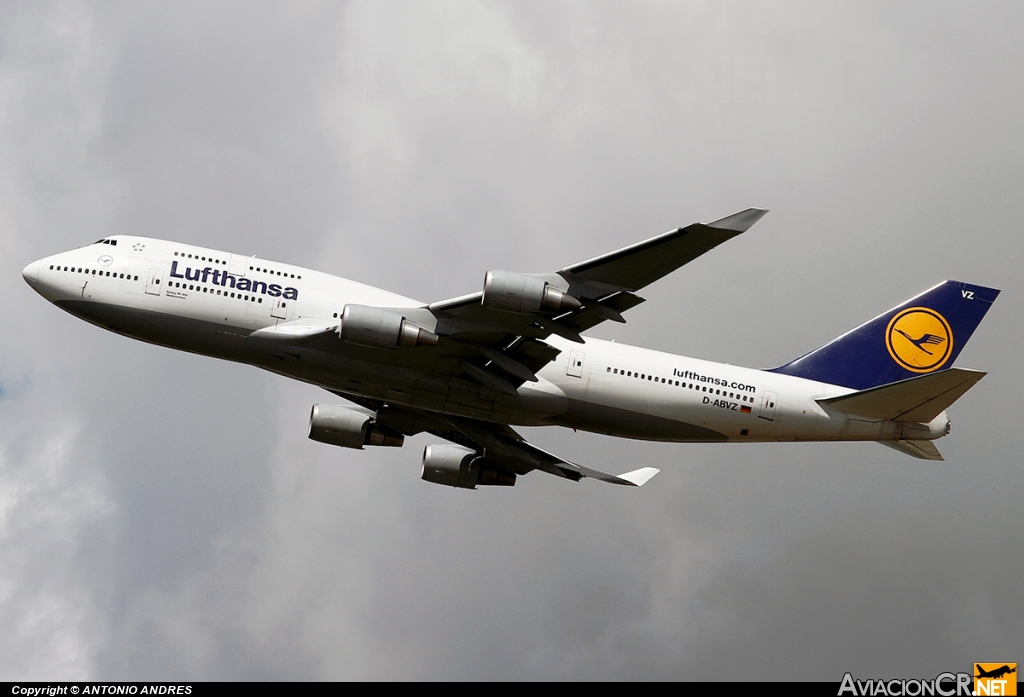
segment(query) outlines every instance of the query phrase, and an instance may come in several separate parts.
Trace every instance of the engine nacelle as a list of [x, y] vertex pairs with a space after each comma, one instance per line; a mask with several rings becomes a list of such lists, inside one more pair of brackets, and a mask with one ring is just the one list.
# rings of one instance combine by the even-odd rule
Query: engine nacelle
[[559, 312], [580, 309], [582, 305], [578, 299], [551, 286], [542, 279], [519, 273], [495, 270], [486, 272], [481, 301], [482, 305], [505, 311], [521, 313], [533, 313], [543, 310]]
[[429, 482], [460, 488], [475, 489], [477, 485], [514, 486], [516, 479], [515, 473], [490, 464], [475, 451], [458, 445], [427, 445], [423, 454], [421, 478]]
[[316, 441], [347, 448], [362, 449], [366, 445], [401, 447], [404, 442], [404, 435], [388, 430], [374, 423], [372, 415], [341, 405], [321, 405], [317, 404], [312, 407], [308, 437]]
[[343, 310], [339, 333], [341, 340], [364, 346], [393, 348], [401, 346], [436, 345], [438, 341], [437, 335], [412, 323], [399, 313], [392, 310], [352, 304], [346, 304]]

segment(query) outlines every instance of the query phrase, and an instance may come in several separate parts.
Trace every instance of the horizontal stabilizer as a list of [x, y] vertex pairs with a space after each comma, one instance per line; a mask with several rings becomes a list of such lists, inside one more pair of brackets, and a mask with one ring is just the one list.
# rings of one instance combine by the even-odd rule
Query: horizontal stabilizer
[[819, 404], [832, 410], [869, 419], [906, 421], [928, 423], [941, 413], [983, 377], [986, 372], [957, 368], [945, 370], [904, 380], [838, 397], [817, 400]]
[[881, 444], [897, 450], [916, 458], [934, 461], [943, 461], [944, 459], [932, 441], [924, 440], [900, 440], [896, 441], [877, 441]]

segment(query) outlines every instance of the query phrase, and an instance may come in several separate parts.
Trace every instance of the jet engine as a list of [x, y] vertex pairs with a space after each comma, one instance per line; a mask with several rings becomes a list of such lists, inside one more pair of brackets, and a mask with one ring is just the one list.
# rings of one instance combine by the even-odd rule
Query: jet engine
[[495, 466], [489, 463], [475, 451], [458, 445], [427, 445], [423, 454], [421, 478], [425, 481], [460, 488], [475, 489], [477, 485], [514, 486], [516, 479], [516, 473]]
[[364, 346], [393, 348], [400, 346], [436, 345], [438, 341], [437, 335], [412, 323], [399, 313], [392, 310], [352, 304], [346, 304], [343, 310], [339, 333], [341, 340]]
[[317, 404], [312, 407], [308, 437], [316, 441], [347, 448], [362, 449], [366, 445], [401, 447], [404, 442], [404, 435], [385, 428], [375, 423], [372, 415], [341, 405], [321, 405]]
[[483, 289], [482, 305], [501, 310], [520, 313], [533, 313], [543, 310], [559, 312], [581, 309], [582, 305], [578, 299], [551, 286], [540, 278], [519, 273], [495, 270], [486, 272]]

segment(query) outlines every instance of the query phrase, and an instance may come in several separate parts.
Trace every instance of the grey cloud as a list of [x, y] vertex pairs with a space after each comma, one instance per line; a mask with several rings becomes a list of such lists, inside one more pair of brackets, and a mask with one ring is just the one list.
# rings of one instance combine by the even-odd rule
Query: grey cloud
[[[1014, 358], [1024, 320], [1018, 295], [1023, 143], [1017, 5], [786, 6], [691, 2], [664, 6], [374, 3], [284, 5], [6, 5], [0, 11], [0, 280], [8, 317], [0, 349], [0, 613], [10, 631], [0, 643], [0, 673], [9, 679], [684, 679], [926, 676], [1021, 654], [1021, 611], [1012, 598], [1021, 567], [1016, 399], [1024, 387]], [[809, 350], [939, 280], [956, 277], [1005, 290], [959, 362], [992, 373], [952, 409], [953, 434], [939, 443], [948, 462], [922, 464], [874, 444], [709, 446], [650, 444], [544, 429], [527, 433], [537, 443], [586, 464], [613, 469], [652, 464], [664, 472], [637, 492], [532, 474], [510, 491], [450, 492], [419, 481], [420, 436], [400, 450], [340, 451], [305, 439], [309, 405], [331, 395], [252, 369], [148, 346], [97, 330], [45, 304], [19, 278], [27, 261], [113, 233], [147, 234], [296, 262], [430, 301], [476, 290], [489, 267], [545, 271], [699, 220], [712, 219], [751, 205], [773, 209], [759, 226], [649, 289], [624, 326], [598, 328], [597, 336], [715, 360], [768, 368]]]

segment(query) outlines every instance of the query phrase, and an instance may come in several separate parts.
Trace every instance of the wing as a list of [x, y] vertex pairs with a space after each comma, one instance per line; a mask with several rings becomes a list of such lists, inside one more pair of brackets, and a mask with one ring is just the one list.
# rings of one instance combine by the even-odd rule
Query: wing
[[589, 477], [603, 482], [636, 487], [642, 486], [661, 470], [651, 467], [644, 467], [616, 476], [570, 462], [529, 443], [509, 426], [403, 406], [390, 405], [354, 394], [331, 390], [337, 395], [375, 412], [377, 424], [389, 430], [407, 435], [426, 432], [472, 450], [490, 466], [515, 475], [523, 475], [535, 470], [539, 470], [574, 481]]
[[455, 342], [463, 357], [462, 372], [491, 388], [509, 393], [524, 382], [537, 380], [534, 373], [560, 353], [544, 342], [551, 333], [582, 344], [581, 333], [606, 320], [625, 322], [622, 313], [645, 301], [634, 293], [746, 230], [766, 214], [765, 210], [752, 208], [708, 224], [695, 223], [623, 249], [546, 274], [519, 274], [490, 271], [485, 278], [484, 291], [431, 304], [427, 308], [437, 321], [434, 330], [443, 341]]
[[589, 284], [632, 291], [641, 289], [748, 229], [766, 214], [766, 210], [751, 208], [711, 223], [703, 224], [697, 223], [608, 254], [563, 269], [560, 274], [583, 286]]

